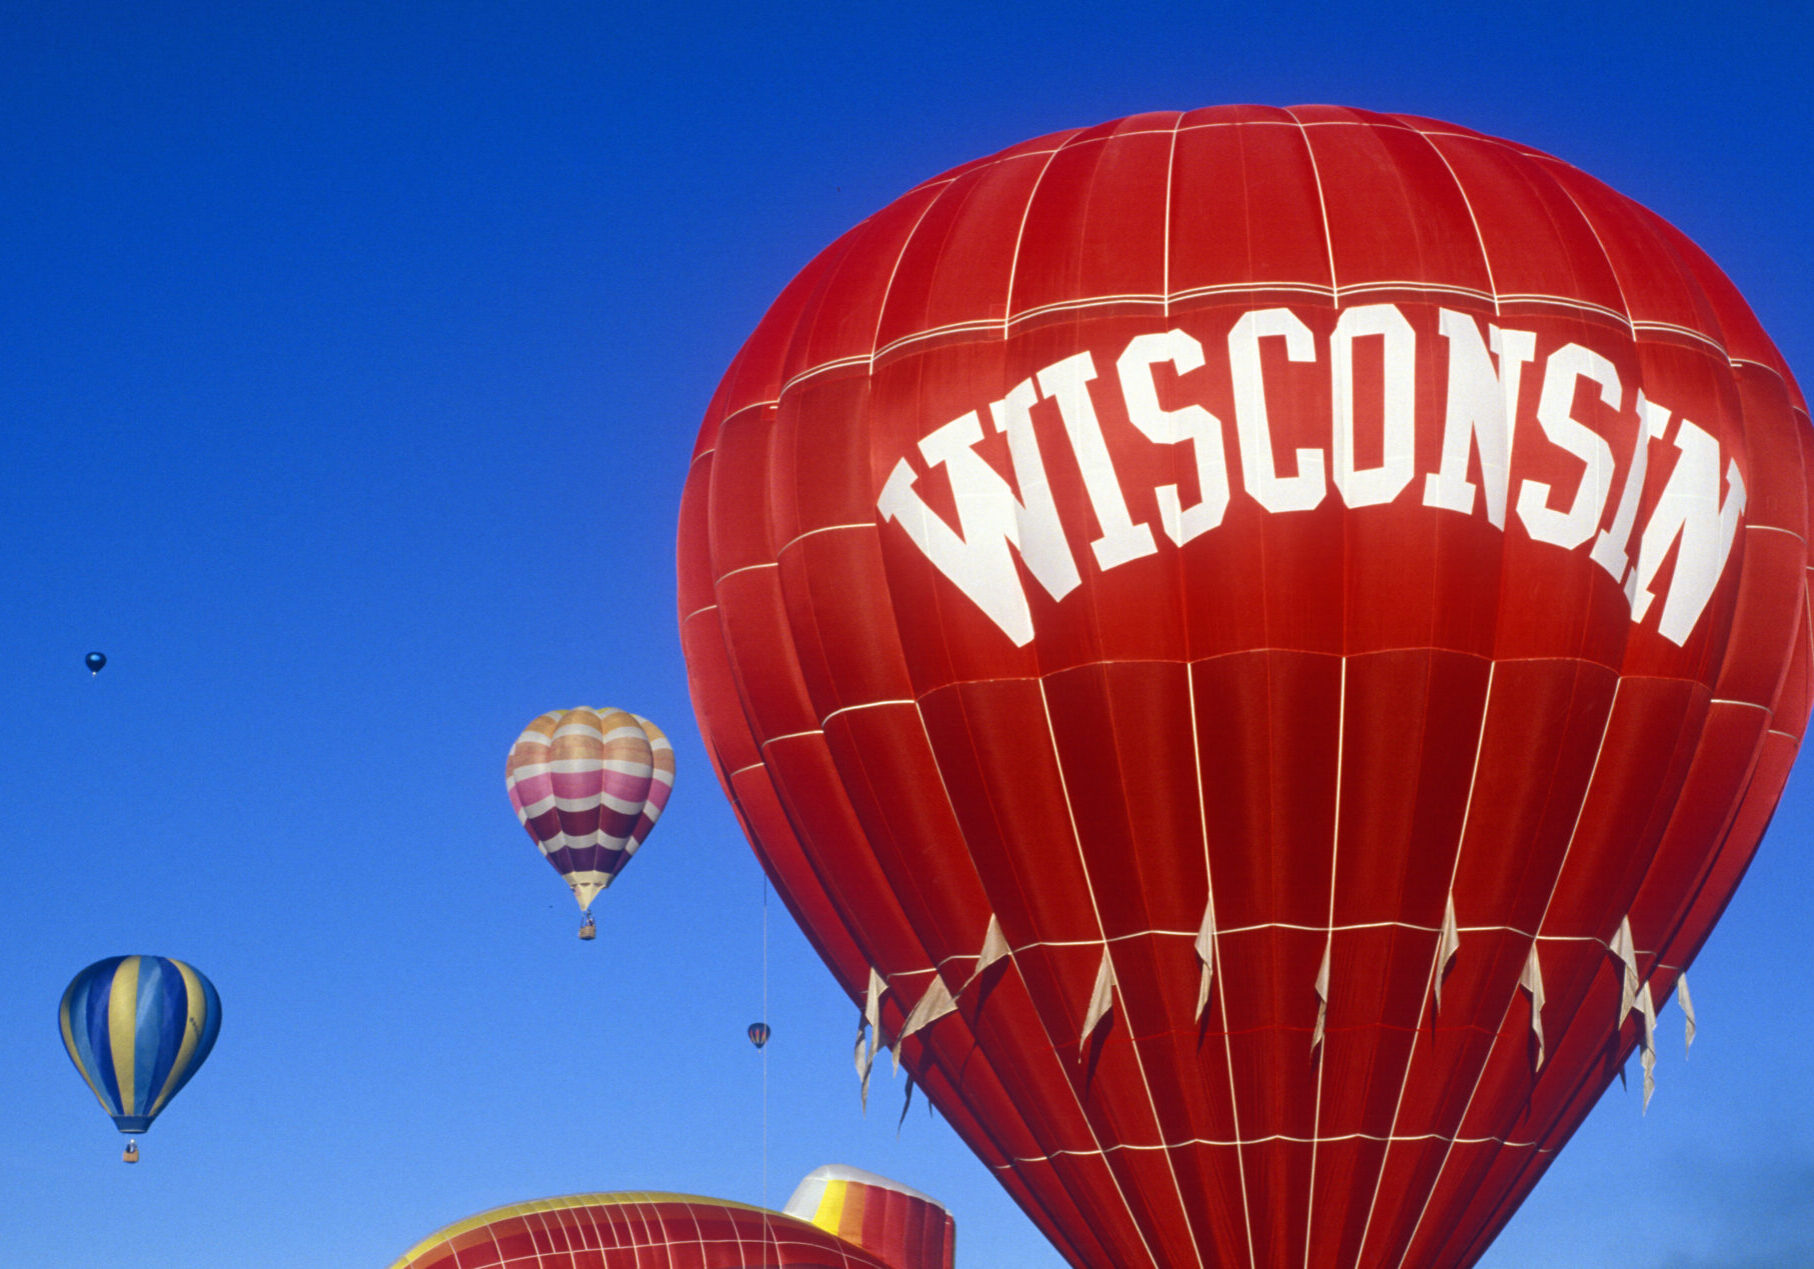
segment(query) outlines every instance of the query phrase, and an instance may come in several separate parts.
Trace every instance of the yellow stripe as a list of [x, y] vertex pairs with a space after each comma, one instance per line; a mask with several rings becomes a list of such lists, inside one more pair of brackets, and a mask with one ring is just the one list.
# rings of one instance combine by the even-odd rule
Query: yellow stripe
[[145, 1113], [153, 1118], [160, 1113], [189, 1063], [203, 1030], [206, 997], [194, 969], [179, 961], [172, 961], [183, 978], [187, 1004], [184, 1036], [176, 1058], [154, 1103]]
[[582, 1194], [529, 1201], [497, 1208], [463, 1219], [436, 1232], [413, 1247], [388, 1269], [410, 1269], [416, 1260], [462, 1234], [512, 1217], [595, 1206], [610, 1206], [637, 1203], [691, 1203], [738, 1210], [766, 1211], [753, 1205], [692, 1195], [660, 1192], [616, 1192]]
[[108, 1009], [110, 1055], [120, 1095], [120, 1110], [123, 1115], [139, 1115], [135, 1102], [135, 1080], [138, 986], [140, 958], [135, 956], [123, 959], [116, 970], [111, 987]]
[[850, 1187], [844, 1179], [830, 1179], [827, 1183], [814, 1216], [813, 1223], [820, 1228], [840, 1237], [845, 1236], [841, 1227]]
[[[67, 996], [59, 1009], [60, 1030], [66, 1049], [74, 1060], [77, 1056], [79, 1051], [74, 1037], [71, 1023], [69, 1002]], [[104, 1111], [112, 1114], [102, 1090], [102, 1088], [78, 1060], [75, 1065]]]

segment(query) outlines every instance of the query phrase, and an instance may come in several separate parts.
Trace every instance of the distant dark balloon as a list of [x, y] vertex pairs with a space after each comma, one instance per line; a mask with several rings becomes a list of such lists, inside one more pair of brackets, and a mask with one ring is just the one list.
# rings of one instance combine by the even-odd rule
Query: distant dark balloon
[[748, 1037], [753, 1045], [758, 1049], [763, 1048], [769, 1039], [771, 1032], [769, 1025], [764, 1022], [757, 1022], [750, 1025], [747, 1030]]
[[107, 657], [102, 652], [89, 652], [85, 658], [85, 663], [92, 676], [97, 675], [107, 662]]

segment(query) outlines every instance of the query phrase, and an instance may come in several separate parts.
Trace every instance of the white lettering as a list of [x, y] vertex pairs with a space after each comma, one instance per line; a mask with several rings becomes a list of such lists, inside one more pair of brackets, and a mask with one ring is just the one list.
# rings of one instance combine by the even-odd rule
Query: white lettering
[[1448, 374], [1442, 457], [1439, 470], [1425, 477], [1424, 505], [1473, 514], [1475, 487], [1467, 478], [1470, 440], [1478, 451], [1488, 519], [1497, 528], [1503, 529], [1522, 369], [1535, 355], [1535, 334], [1488, 326], [1488, 344], [1500, 360], [1497, 373], [1473, 318], [1445, 308], [1439, 311], [1439, 328], [1448, 345]]
[[1205, 359], [1201, 344], [1183, 331], [1174, 329], [1161, 333], [1142, 334], [1133, 338], [1116, 364], [1130, 422], [1153, 444], [1172, 445], [1189, 440], [1193, 449], [1199, 494], [1197, 503], [1183, 508], [1177, 484], [1158, 485], [1154, 491], [1162, 528], [1173, 543], [1181, 545], [1220, 524], [1229, 500], [1229, 484], [1221, 422], [1205, 408], [1194, 404], [1167, 411], [1160, 406], [1152, 374], [1153, 366], [1168, 363], [1181, 375], [1203, 367]]
[[[895, 463], [876, 502], [881, 522], [897, 522], [915, 548], [1017, 646], [1035, 638], [1026, 573], [1056, 602], [1082, 585], [1069, 535], [1095, 520], [1094, 561], [1104, 571], [1159, 550], [1150, 524], [1134, 521], [1115, 463], [1135, 461], [1125, 447], [1190, 445], [1190, 455], [1139, 457], [1160, 470], [1195, 472], [1196, 498], [1186, 507], [1183, 481], [1152, 488], [1160, 529], [1179, 548], [1225, 524], [1232, 501], [1228, 446], [1221, 420], [1200, 401], [1161, 406], [1160, 379], [1174, 392], [1186, 375], [1216, 391], [1199, 337], [1177, 328], [1131, 336], [1116, 360], [1116, 379], [1129, 428], [1109, 436], [1091, 386], [1098, 377], [1088, 350], [1053, 361], [988, 406], [994, 431], [1005, 435], [1011, 481], [978, 452], [985, 435], [979, 410], [962, 414], [918, 441], [927, 468], [943, 468], [956, 511], [952, 522], [935, 513], [917, 491], [914, 467], [906, 458]], [[1620, 374], [1609, 357], [1571, 342], [1547, 354], [1534, 419], [1549, 444], [1581, 465], [1572, 495], [1532, 476], [1519, 483], [1515, 512], [1530, 540], [1582, 553], [1619, 585], [1637, 623], [1662, 599], [1657, 632], [1680, 647], [1692, 635], [1730, 561], [1747, 500], [1740, 467], [1705, 430], [1634, 391], [1635, 429], [1627, 434]], [[1329, 448], [1296, 447], [1295, 474], [1278, 472], [1264, 367], [1316, 362], [1316, 336], [1291, 309], [1272, 308], [1241, 313], [1227, 330], [1228, 380], [1245, 492], [1264, 512], [1283, 513], [1320, 507], [1332, 481], [1346, 507], [1361, 508], [1400, 501], [1417, 472], [1418, 428], [1435, 426], [1433, 394], [1417, 395], [1417, 331], [1399, 305], [1378, 303], [1341, 310], [1329, 335]], [[1536, 333], [1501, 328], [1464, 313], [1439, 308], [1436, 323], [1448, 351], [1440, 453], [1421, 485], [1424, 506], [1471, 516], [1482, 501], [1488, 521], [1506, 532], [1521, 385], [1536, 357]], [[1077, 461], [1091, 511], [1067, 507], [1069, 530], [1053, 495], [1033, 417], [1043, 400], [1052, 402]], [[1372, 401], [1357, 401], [1356, 340], [1375, 337], [1378, 343], [1380, 456], [1372, 467], [1357, 464], [1357, 430], [1372, 427]], [[1321, 380], [1287, 368], [1273, 399], [1291, 404], [1300, 427], [1307, 402], [1320, 401]], [[1615, 428], [1633, 439], [1610, 525], [1600, 530], [1617, 470], [1605, 431]], [[1659, 493], [1649, 466], [1650, 445], [1664, 440], [1674, 417], [1677, 458]], [[1519, 463], [1549, 477], [1559, 461], [1548, 451], [1529, 452], [1528, 432]], [[1575, 417], [1577, 399], [1595, 421], [1592, 427]], [[1263, 359], [1261, 340], [1284, 341]], [[1638, 517], [1651, 496], [1655, 506], [1642, 526]], [[1469, 475], [1477, 461], [1484, 500]], [[1672, 559], [1667, 587], [1656, 582]], [[1111, 427], [1122, 426], [1105, 398]], [[1372, 384], [1372, 362], [1358, 382]]]
[[1054, 503], [1031, 424], [1030, 410], [1037, 398], [1031, 381], [1024, 381], [990, 409], [997, 431], [1006, 432], [1021, 499], [1017, 500], [1007, 484], [973, 448], [982, 441], [981, 425], [973, 410], [923, 438], [919, 448], [928, 465], [945, 467], [957, 507], [961, 536], [937, 516], [913, 490], [915, 475], [904, 458], [892, 470], [877, 504], [884, 520], [897, 521], [926, 558], [1020, 647], [1032, 639], [1031, 617], [1023, 586], [1008, 550], [1011, 543], [1050, 597], [1058, 600], [1078, 586], [1081, 580]]
[[1227, 336], [1238, 439], [1245, 489], [1266, 511], [1279, 512], [1313, 509], [1321, 503], [1326, 491], [1323, 451], [1312, 448], [1297, 449], [1298, 475], [1287, 478], [1277, 475], [1264, 385], [1259, 340], [1270, 335], [1285, 339], [1287, 359], [1298, 363], [1315, 361], [1314, 339], [1307, 326], [1288, 309], [1275, 308], [1244, 313]]
[[[1636, 394], [1638, 424], [1631, 461], [1612, 526], [1597, 535], [1590, 557], [1617, 581], [1625, 580], [1628, 561], [1627, 551], [1646, 477], [1649, 441], [1664, 437], [1669, 416], [1668, 410], [1648, 402], [1641, 389]], [[1632, 588], [1626, 587], [1628, 603], [1632, 600]]]
[[1577, 381], [1584, 378], [1598, 385], [1602, 402], [1617, 411], [1623, 395], [1617, 371], [1608, 359], [1578, 344], [1569, 343], [1549, 356], [1537, 413], [1539, 423], [1550, 442], [1583, 462], [1583, 471], [1572, 503], [1567, 511], [1557, 511], [1549, 505], [1550, 485], [1527, 479], [1521, 486], [1517, 509], [1531, 539], [1571, 549], [1585, 542], [1597, 527], [1609, 492], [1613, 468], [1612, 452], [1604, 439], [1572, 416]]
[[1132, 523], [1087, 385], [1097, 377], [1090, 354], [1085, 351], [1043, 368], [1036, 376], [1042, 393], [1056, 400], [1102, 534], [1092, 544], [1099, 566], [1104, 570], [1157, 551], [1150, 528]]
[[[1348, 507], [1385, 504], [1394, 500], [1414, 475], [1414, 425], [1416, 338], [1411, 326], [1394, 304], [1356, 306], [1342, 312], [1331, 338], [1331, 357], [1333, 420], [1333, 479]], [[1377, 467], [1359, 470], [1354, 466], [1355, 424], [1353, 341], [1366, 336], [1383, 337], [1382, 463]]]
[[1722, 502], [1719, 496], [1719, 451], [1713, 437], [1686, 419], [1680, 421], [1675, 441], [1680, 454], [1640, 540], [1637, 563], [1631, 581], [1634, 620], [1643, 620], [1654, 598], [1649, 589], [1671, 545], [1678, 543], [1674, 573], [1658, 625], [1659, 633], [1679, 646], [1685, 642], [1706, 606], [1729, 557], [1747, 496], [1736, 462], [1729, 459], [1726, 476], [1729, 491]]

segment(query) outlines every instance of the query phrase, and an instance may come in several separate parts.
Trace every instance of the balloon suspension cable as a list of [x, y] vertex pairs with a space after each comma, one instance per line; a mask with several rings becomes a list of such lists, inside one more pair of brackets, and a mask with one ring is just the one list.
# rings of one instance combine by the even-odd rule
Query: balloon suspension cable
[[[766, 1043], [759, 1049], [762, 1066], [762, 1205], [765, 1211], [769, 1208], [768, 1197], [768, 1059]], [[762, 996], [761, 1022], [766, 1030], [768, 1023], [768, 881], [764, 871], [762, 882], [761, 940]]]

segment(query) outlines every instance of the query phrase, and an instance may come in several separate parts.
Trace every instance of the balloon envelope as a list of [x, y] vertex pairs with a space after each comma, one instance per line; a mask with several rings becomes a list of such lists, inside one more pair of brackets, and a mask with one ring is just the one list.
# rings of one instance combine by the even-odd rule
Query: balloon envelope
[[763, 1022], [758, 1022], [750, 1025], [747, 1029], [748, 1038], [757, 1049], [763, 1048], [769, 1040], [771, 1033], [769, 1025]]
[[675, 769], [672, 744], [651, 721], [618, 709], [580, 709], [547, 712], [531, 722], [509, 751], [506, 768], [506, 788], [519, 820], [548, 861], [567, 881], [583, 911], [607, 887], [641, 845], [659, 817], [671, 793]]
[[1233, 107], [1142, 116], [1038, 139], [929, 180], [844, 235], [787, 287], [725, 375], [701, 430], [680, 514], [679, 612], [693, 698], [717, 773], [777, 888], [853, 1000], [871, 1004], [917, 1081], [1073, 1265], [1130, 1267], [1240, 1263], [1471, 1264], [1632, 1052], [1653, 1053], [1653, 1020], [1742, 876], [1784, 783], [1809, 713], [1807, 410], [1786, 366], [1728, 280], [1676, 229], [1560, 160], [1444, 123], [1326, 107]]
[[743, 1269], [757, 1264], [795, 1269], [953, 1269], [954, 1224], [948, 1212], [934, 1200], [886, 1179], [845, 1166], [820, 1167], [802, 1181], [783, 1213], [722, 1200], [664, 1193], [584, 1194], [526, 1202], [489, 1211], [450, 1225], [411, 1249], [391, 1269], [617, 1269], [640, 1269], [655, 1264], [693, 1269]]
[[84, 659], [86, 667], [91, 671], [91, 676], [98, 675], [99, 671], [106, 666], [107, 660], [105, 654], [97, 651], [88, 653]]
[[162, 956], [112, 956], [83, 969], [67, 987], [58, 1010], [62, 1040], [77, 1068], [121, 1133], [142, 1133], [193, 1076], [211, 1052], [219, 1030], [222, 1007], [214, 987], [201, 973], [185, 963]]

